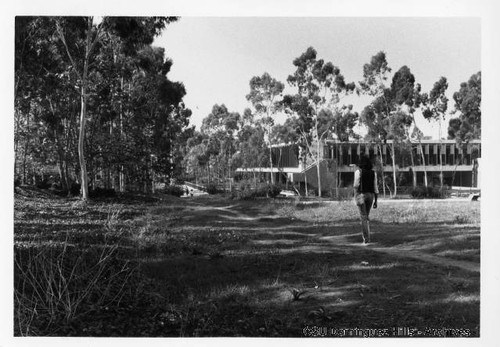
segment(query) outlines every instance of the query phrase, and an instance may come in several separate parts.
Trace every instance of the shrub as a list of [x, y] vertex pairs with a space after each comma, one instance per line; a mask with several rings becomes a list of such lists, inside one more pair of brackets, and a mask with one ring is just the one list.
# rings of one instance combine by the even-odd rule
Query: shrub
[[461, 215], [456, 215], [453, 221], [456, 224], [471, 224], [473, 223], [472, 218], [469, 217], [471, 216]]
[[70, 193], [72, 196], [76, 196], [80, 194], [81, 186], [79, 183], [73, 182], [72, 181], [70, 188]]
[[256, 189], [252, 192], [254, 193], [253, 196], [254, 198], [261, 197], [267, 197], [269, 192], [269, 188], [268, 185], [262, 184], [263, 185], [258, 185]]
[[260, 184], [256, 187], [248, 181], [240, 181], [235, 187], [235, 191], [231, 192], [231, 198], [235, 199], [249, 200], [257, 198], [265, 197], [269, 197], [274, 198], [280, 194], [282, 189], [280, 185], [272, 184]]
[[69, 247], [66, 241], [63, 246], [45, 247], [15, 247], [14, 282], [14, 308], [15, 336], [51, 335], [58, 330], [70, 325], [76, 320], [100, 307], [119, 304], [126, 294], [125, 288], [135, 270], [128, 261], [121, 260], [117, 253], [118, 245], [106, 245], [102, 248], [93, 247], [91, 248]]
[[351, 187], [339, 187], [337, 190], [334, 186], [327, 191], [323, 191], [322, 196], [325, 197], [329, 197], [333, 199], [341, 201], [353, 199], [354, 189]]
[[40, 189], [49, 189], [51, 187], [51, 183], [46, 179], [45, 179], [41, 181], [36, 183], [36, 187]]
[[255, 198], [256, 196], [255, 192], [253, 190], [249, 189], [244, 189], [246, 190], [236, 191], [234, 197], [238, 199], [245, 200], [250, 200]]
[[113, 189], [109, 189], [97, 187], [89, 192], [90, 197], [93, 198], [100, 198], [115, 197], [116, 195], [116, 191]]
[[268, 186], [268, 196], [272, 198], [274, 198], [280, 194], [282, 189], [280, 185], [272, 184]]
[[185, 192], [184, 188], [182, 186], [176, 185], [170, 185], [166, 187], [165, 187], [163, 191], [166, 194], [178, 197], [181, 197]]
[[431, 198], [438, 199], [445, 198], [450, 196], [450, 190], [444, 187], [442, 189], [439, 187], [429, 187], [417, 186], [411, 190], [411, 196], [414, 198], [420, 199], [425, 198]]
[[210, 194], [215, 194], [219, 193], [219, 190], [216, 184], [214, 183], [209, 183], [207, 186], [207, 193]]

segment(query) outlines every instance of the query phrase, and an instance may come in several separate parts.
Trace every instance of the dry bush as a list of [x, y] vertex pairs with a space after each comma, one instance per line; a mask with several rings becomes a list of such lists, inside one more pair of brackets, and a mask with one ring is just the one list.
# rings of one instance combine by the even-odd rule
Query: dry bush
[[16, 246], [14, 268], [15, 334], [19, 336], [49, 335], [57, 329], [86, 314], [91, 311], [107, 305], [119, 305], [126, 291], [126, 287], [136, 268], [128, 261], [118, 259], [118, 245], [105, 245], [82, 248], [63, 242], [62, 244], [42, 245], [24, 247]]

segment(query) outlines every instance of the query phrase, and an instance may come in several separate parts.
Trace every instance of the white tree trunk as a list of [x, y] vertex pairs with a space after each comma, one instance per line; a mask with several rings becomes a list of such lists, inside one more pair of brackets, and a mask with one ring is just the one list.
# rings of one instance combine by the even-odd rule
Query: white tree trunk
[[395, 149], [394, 140], [392, 143], [392, 149], [391, 151], [392, 153], [393, 179], [394, 192], [393, 197], [396, 197], [397, 193], [397, 183], [396, 178], [397, 180], [396, 169], [395, 153]]
[[[86, 165], [84, 149], [85, 123], [86, 125], [86, 82], [84, 79], [83, 84], [81, 91], [81, 106], [80, 123], [79, 136], [78, 147], [79, 161], [81, 173], [81, 192], [83, 200], [88, 200], [89, 196], [88, 185], [88, 179]], [[87, 61], [85, 61], [84, 78], [86, 78]]]
[[382, 171], [381, 175], [382, 183], [383, 194], [384, 198], [386, 197], [385, 180], [385, 170], [384, 172], [385, 163], [382, 151], [382, 147], [379, 143], [379, 150], [381, 162]]
[[439, 151], [440, 171], [440, 189], [444, 188], [443, 187], [443, 171], [442, 164], [443, 166], [442, 159], [443, 155], [442, 150], [441, 129], [441, 118], [439, 118], [439, 139], [440, 147], [438, 153]]
[[320, 152], [320, 139], [318, 127], [318, 121], [316, 116], [316, 132], [317, 144], [316, 163], [317, 171], [318, 191], [318, 197], [322, 196], [321, 192], [322, 188], [321, 183], [321, 178], [320, 161], [321, 157]]
[[427, 189], [428, 183], [426, 168], [425, 157], [423, 147], [421, 143], [420, 144], [420, 148], [422, 160], [424, 172], [424, 184]]
[[271, 184], [273, 184], [273, 186], [275, 182], [274, 177], [273, 170], [272, 153], [271, 141], [269, 141], [269, 158], [271, 173], [270, 172], [271, 178]]
[[412, 184], [414, 189], [417, 185], [417, 174], [415, 168], [415, 160], [413, 154], [413, 149], [411, 143], [410, 144], [410, 151], [412, 174]]

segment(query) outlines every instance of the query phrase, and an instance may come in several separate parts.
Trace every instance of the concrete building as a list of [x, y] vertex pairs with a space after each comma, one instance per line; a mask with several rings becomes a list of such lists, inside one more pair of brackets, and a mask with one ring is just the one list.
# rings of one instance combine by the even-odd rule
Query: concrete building
[[[443, 175], [443, 184], [448, 186], [479, 187], [479, 165], [481, 154], [481, 140], [474, 140], [466, 144], [458, 144], [453, 140], [423, 140], [411, 144], [411, 152], [409, 145], [394, 145], [398, 184], [411, 186], [413, 182], [413, 175], [416, 175], [416, 182], [420, 185], [424, 185], [424, 173], [427, 172], [427, 180], [429, 185], [439, 185], [441, 171]], [[384, 144], [378, 144], [367, 142], [341, 142], [334, 140], [326, 140], [320, 146], [321, 155], [320, 166], [322, 190], [327, 190], [337, 187], [352, 187], [357, 162], [362, 154], [368, 154], [378, 165], [377, 170], [392, 178], [393, 171], [392, 160], [392, 140]], [[298, 145], [273, 146], [272, 152], [273, 168], [268, 167], [250, 168], [238, 168], [236, 173], [255, 172], [266, 175], [269, 181], [269, 175], [274, 175], [275, 181], [285, 184], [292, 184], [303, 189], [307, 181], [308, 188], [317, 188], [317, 162], [306, 166], [300, 159], [302, 157]]]

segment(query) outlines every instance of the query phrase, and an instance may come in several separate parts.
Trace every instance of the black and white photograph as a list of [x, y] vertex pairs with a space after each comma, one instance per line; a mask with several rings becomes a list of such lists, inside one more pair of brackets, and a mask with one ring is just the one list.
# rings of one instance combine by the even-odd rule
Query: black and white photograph
[[4, 213], [5, 281], [1, 345], [103, 344], [232, 343], [311, 343], [351, 343], [365, 339], [435, 343], [455, 341], [481, 346], [493, 342], [499, 309], [496, 292], [499, 288], [497, 201], [497, 156], [498, 70], [498, 7], [491, 1], [428, 1], [369, 1], [255, 2], [243, 1], [241, 7], [223, 0], [214, 2], [157, 2], [131, 5], [94, 4], [44, 8], [43, 4], [13, 6], [3, 18], [10, 31], [4, 38], [7, 47], [3, 129]]

